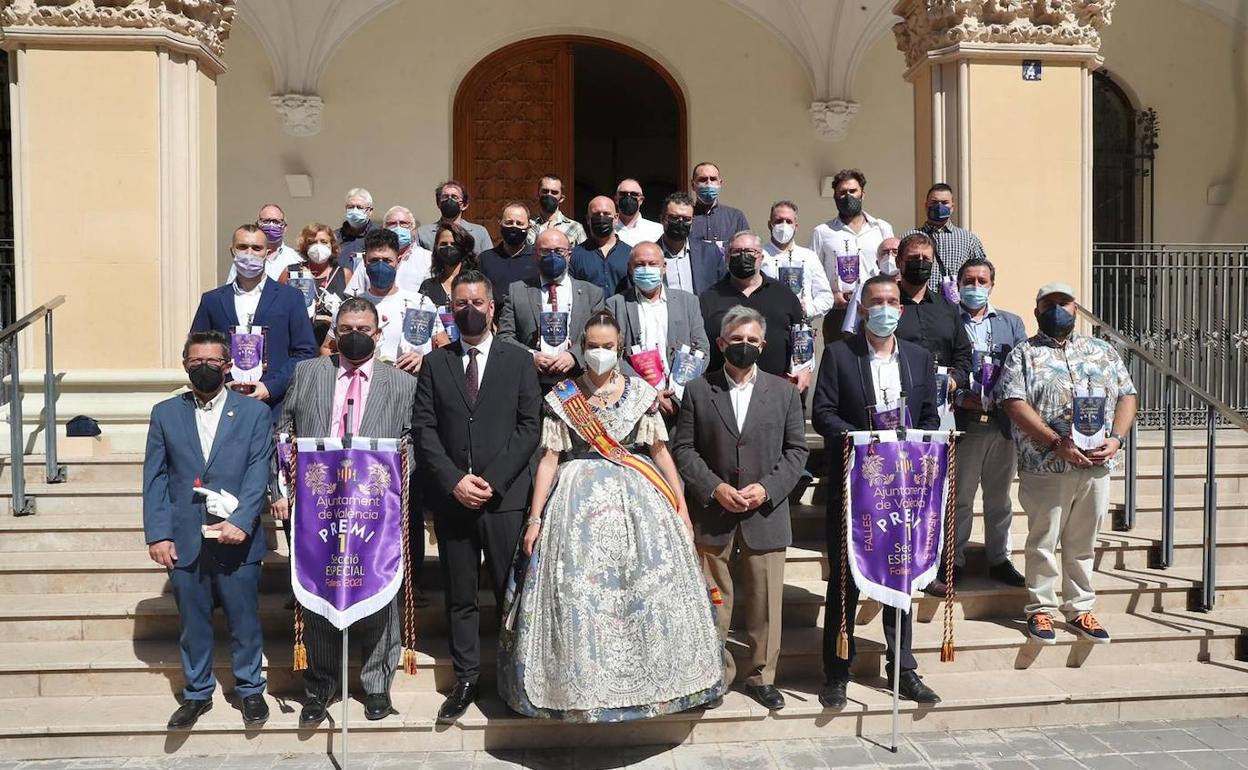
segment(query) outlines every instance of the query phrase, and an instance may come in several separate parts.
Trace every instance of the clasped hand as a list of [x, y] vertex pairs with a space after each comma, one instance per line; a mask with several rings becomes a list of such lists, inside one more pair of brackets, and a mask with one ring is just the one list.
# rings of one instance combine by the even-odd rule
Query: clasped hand
[[717, 503], [727, 511], [735, 513], [744, 513], [761, 507], [768, 497], [765, 489], [760, 483], [753, 483], [739, 490], [726, 483], [721, 483], [715, 488], [713, 496]]
[[466, 474], [457, 484], [453, 490], [454, 497], [460, 504], [470, 509], [479, 509], [493, 497], [493, 490], [490, 484], [479, 476], [472, 474]]

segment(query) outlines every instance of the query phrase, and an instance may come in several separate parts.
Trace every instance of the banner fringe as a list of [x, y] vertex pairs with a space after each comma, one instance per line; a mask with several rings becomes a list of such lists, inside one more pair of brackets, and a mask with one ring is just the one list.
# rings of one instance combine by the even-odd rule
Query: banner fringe
[[[402, 637], [403, 645], [403, 667], [406, 674], [413, 675], [417, 673], [415, 645], [416, 641], [415, 619], [415, 592], [414, 577], [417, 567], [412, 563], [410, 521], [411, 486], [410, 447], [408, 440], [400, 443], [402, 477], [401, 506], [402, 513], [401, 518], [404, 574], [403, 621]], [[419, 535], [424, 536], [423, 527]]]
[[951, 430], [949, 437], [947, 472], [947, 494], [945, 516], [946, 523], [945, 532], [945, 548], [946, 552], [945, 573], [947, 590], [944, 605], [944, 630], [940, 658], [941, 662], [953, 662], [955, 658], [953, 624], [953, 608], [955, 596], [954, 564], [955, 538], [955, 515], [957, 476], [957, 435]]
[[841, 524], [842, 532], [840, 554], [840, 625], [838, 633], [837, 652], [838, 659], [848, 660], [850, 655], [850, 647], [847, 629], [847, 587], [848, 557], [848, 539], [850, 535], [848, 525], [849, 475], [853, 441], [848, 433], [844, 435], [843, 458], [843, 478]]

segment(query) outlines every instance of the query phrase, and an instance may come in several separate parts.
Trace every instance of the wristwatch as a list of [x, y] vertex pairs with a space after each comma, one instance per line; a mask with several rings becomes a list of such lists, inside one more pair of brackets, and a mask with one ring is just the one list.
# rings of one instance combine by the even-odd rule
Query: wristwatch
[[1116, 439], [1119, 443], [1120, 448], [1125, 447], [1125, 438], [1121, 435], [1116, 433], [1110, 432], [1107, 437], [1108, 438]]

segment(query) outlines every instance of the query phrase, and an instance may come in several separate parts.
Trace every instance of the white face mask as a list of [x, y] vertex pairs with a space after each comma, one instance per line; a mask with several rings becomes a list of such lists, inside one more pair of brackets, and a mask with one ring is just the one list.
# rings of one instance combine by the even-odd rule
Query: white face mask
[[881, 274], [889, 276], [893, 276], [898, 275], [899, 271], [897, 266], [895, 257], [891, 256], [888, 256], [878, 263]]
[[779, 222], [772, 226], [771, 230], [772, 240], [781, 245], [789, 243], [795, 235], [795, 226], [790, 223]]
[[616, 367], [618, 357], [615, 350], [600, 348], [595, 348], [584, 351], [584, 357], [588, 368], [595, 373], [601, 375], [606, 373]]
[[331, 250], [330, 246], [322, 243], [314, 243], [308, 247], [307, 252], [308, 259], [315, 264], [323, 264], [328, 261], [331, 255]]

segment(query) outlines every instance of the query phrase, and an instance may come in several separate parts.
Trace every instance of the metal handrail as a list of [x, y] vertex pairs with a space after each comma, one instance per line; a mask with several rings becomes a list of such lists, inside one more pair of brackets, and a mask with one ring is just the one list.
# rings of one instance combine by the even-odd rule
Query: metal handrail
[[16, 517], [35, 514], [34, 498], [25, 493], [23, 433], [21, 398], [18, 334], [42, 318], [44, 322], [45, 352], [44, 396], [45, 480], [51, 484], [64, 482], [66, 478], [66, 468], [57, 462], [57, 435], [55, 401], [55, 379], [53, 363], [53, 310], [65, 303], [65, 295], [58, 295], [0, 330], [0, 344], [6, 348], [10, 374], [10, 445], [11, 449], [10, 468], [12, 488], [12, 512]]
[[[1217, 498], [1216, 479], [1216, 428], [1219, 417], [1242, 430], [1248, 431], [1248, 419], [1221, 400], [1196, 384], [1085, 307], [1077, 304], [1078, 312], [1092, 322], [1101, 332], [1126, 348], [1130, 354], [1153, 367], [1162, 375], [1165, 389], [1164, 436], [1162, 467], [1162, 529], [1159, 546], [1153, 560], [1153, 566], [1164, 569], [1174, 563], [1175, 496], [1175, 465], [1173, 436], [1175, 383], [1206, 403], [1206, 469], [1203, 502], [1202, 572], [1200, 588], [1193, 600], [1193, 609], [1206, 612], [1213, 609], [1216, 597]], [[1133, 429], [1128, 436], [1125, 469], [1124, 517], [1119, 529], [1130, 530], [1135, 523], [1137, 443]]]

